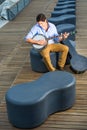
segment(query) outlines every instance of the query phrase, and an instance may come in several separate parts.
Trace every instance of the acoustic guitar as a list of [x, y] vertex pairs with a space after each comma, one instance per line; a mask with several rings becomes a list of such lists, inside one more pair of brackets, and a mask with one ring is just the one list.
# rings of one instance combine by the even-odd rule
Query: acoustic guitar
[[[36, 40], [45, 40], [45, 44], [44, 45], [36, 44], [36, 43], [32, 45], [34, 49], [37, 49], [35, 50], [40, 51], [46, 47], [48, 43], [48, 40], [61, 36], [59, 35], [60, 36], [56, 36], [48, 38], [47, 39], [44, 35], [40, 34], [38, 34], [34, 36], [33, 39]], [[69, 35], [73, 35], [77, 32], [75, 31], [71, 31], [73, 32], [69, 32]], [[61, 34], [62, 36], [64, 35], [62, 34]]]
[[87, 57], [83, 56], [79, 54], [78, 54], [76, 50], [72, 44], [73, 44], [73, 41], [72, 41], [68, 39], [65, 40], [61, 42], [69, 47], [69, 53], [71, 58], [70, 61], [70, 66], [71, 68], [74, 72], [80, 74], [78, 73], [82, 73], [86, 71], [87, 69]]

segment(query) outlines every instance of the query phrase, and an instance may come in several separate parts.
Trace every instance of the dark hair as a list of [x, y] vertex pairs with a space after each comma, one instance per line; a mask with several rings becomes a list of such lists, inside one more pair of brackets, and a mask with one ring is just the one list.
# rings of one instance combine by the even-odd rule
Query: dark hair
[[46, 20], [46, 16], [43, 14], [41, 13], [37, 15], [36, 20], [37, 22], [41, 21], [45, 21]]

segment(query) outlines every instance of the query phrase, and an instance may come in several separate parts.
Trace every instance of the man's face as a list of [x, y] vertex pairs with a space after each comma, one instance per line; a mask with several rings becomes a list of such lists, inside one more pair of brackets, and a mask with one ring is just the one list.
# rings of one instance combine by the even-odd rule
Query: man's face
[[49, 29], [48, 28], [48, 24], [46, 19], [45, 21], [39, 21], [38, 24], [45, 30]]

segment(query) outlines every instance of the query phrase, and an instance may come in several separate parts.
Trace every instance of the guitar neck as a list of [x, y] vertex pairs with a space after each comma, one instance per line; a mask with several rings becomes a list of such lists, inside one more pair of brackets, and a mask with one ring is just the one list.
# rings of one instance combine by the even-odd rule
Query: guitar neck
[[[58, 37], [63, 36], [63, 34], [59, 34], [61, 35], [50, 37], [51, 38], [47, 38], [45, 39], [49, 40], [56, 38], [60, 38]], [[74, 35], [78, 32], [76, 31], [73, 31], [69, 32], [69, 35]]]

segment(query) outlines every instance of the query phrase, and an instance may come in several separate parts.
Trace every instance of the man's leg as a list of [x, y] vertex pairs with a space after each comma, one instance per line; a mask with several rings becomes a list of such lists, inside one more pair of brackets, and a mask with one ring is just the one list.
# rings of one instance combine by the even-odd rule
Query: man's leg
[[44, 62], [47, 67], [49, 71], [55, 71], [56, 70], [55, 66], [54, 68], [51, 62], [50, 55], [50, 49], [49, 45], [44, 49], [39, 53], [42, 55], [42, 56], [44, 60]]
[[50, 50], [53, 52], [60, 52], [60, 56], [58, 62], [58, 66], [62, 68], [63, 68], [66, 62], [66, 60], [69, 48], [65, 45], [59, 43], [57, 44], [52, 44], [48, 46], [50, 46]]

